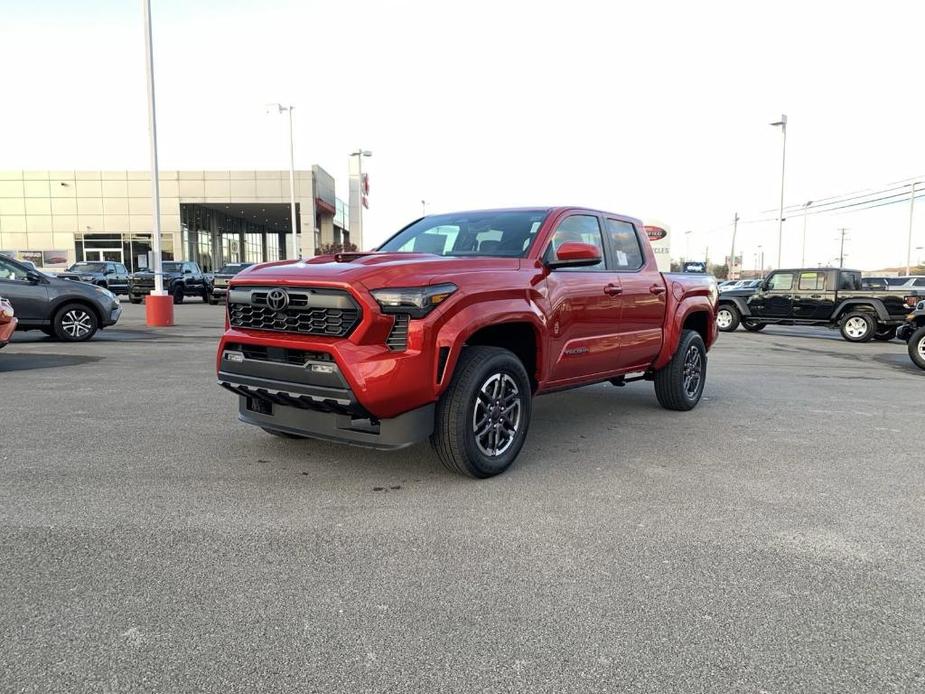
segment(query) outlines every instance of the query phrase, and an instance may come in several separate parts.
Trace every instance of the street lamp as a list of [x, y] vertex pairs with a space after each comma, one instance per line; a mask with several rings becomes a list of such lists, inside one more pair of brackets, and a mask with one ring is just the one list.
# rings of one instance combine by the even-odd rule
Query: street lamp
[[150, 326], [166, 326], [173, 325], [173, 304], [163, 287], [159, 188], [159, 172], [157, 150], [156, 115], [152, 33], [150, 0], [143, 0], [146, 60], [145, 65], [147, 89], [148, 120], [151, 173], [152, 215], [152, 246], [154, 281], [154, 289], [146, 301], [146, 323]]
[[911, 184], [908, 231], [907, 252], [907, 258], [906, 275], [908, 276], [911, 271], [911, 255], [914, 212], [914, 203], [916, 195], [916, 188], [917, 182], [913, 181]]
[[284, 111], [288, 112], [289, 128], [289, 153], [290, 157], [289, 168], [290, 199], [291, 215], [292, 241], [292, 257], [296, 259], [301, 258], [301, 251], [297, 231], [297, 224], [294, 179], [294, 162], [293, 129], [292, 115], [293, 105], [289, 105], [285, 106], [279, 103], [267, 104], [267, 113], [275, 110], [281, 115]]
[[427, 215], [426, 214], [426, 201], [422, 199], [421, 201], [422, 209], [422, 217]]
[[782, 134], [782, 155], [781, 178], [780, 195], [778, 252], [777, 267], [781, 267], [782, 241], [782, 234], [784, 195], [785, 166], [786, 150], [786, 134], [787, 118], [786, 114], [782, 114], [780, 121], [769, 124], [775, 127], [780, 126]]
[[692, 230], [685, 231], [685, 261], [690, 261], [690, 234], [693, 234]]
[[802, 245], [801, 263], [801, 267], [805, 267], [805, 256], [806, 234], [806, 227], [807, 213], [808, 209], [812, 204], [812, 200], [806, 202], [803, 206], [803, 222]]

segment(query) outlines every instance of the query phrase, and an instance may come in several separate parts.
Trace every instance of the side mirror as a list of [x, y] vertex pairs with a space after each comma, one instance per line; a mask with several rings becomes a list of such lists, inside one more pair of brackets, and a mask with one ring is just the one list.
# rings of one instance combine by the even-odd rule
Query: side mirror
[[30, 270], [26, 272], [26, 280], [31, 283], [36, 284], [41, 282], [42, 278], [40, 274], [35, 271]]
[[597, 265], [602, 259], [600, 251], [595, 245], [580, 242], [564, 242], [555, 252], [555, 259], [546, 263], [547, 268], [554, 269], [566, 267], [585, 267]]
[[192, 270], [188, 268], [187, 268], [183, 270], [183, 274], [192, 274]]

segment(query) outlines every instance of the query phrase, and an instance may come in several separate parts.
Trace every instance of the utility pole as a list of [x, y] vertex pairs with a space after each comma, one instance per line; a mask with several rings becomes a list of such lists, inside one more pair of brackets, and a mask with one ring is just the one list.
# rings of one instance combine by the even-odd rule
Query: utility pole
[[807, 212], [813, 201], [807, 201], [804, 205], [803, 222], [802, 245], [801, 263], [801, 267], [805, 267], [805, 258], [806, 236], [806, 230]]
[[733, 270], [735, 266], [735, 245], [737, 230], [737, 225], [740, 218], [737, 212], [734, 212], [734, 223], [730, 256], [730, 262], [727, 274], [727, 279], [737, 279], [732, 275], [734, 274]]
[[845, 236], [848, 230], [847, 228], [839, 228], [840, 236], [840, 241], [839, 264], [839, 268], [842, 269], [844, 265], [844, 248]]
[[909, 214], [908, 236], [907, 247], [907, 255], [906, 276], [910, 275], [911, 271], [912, 240], [913, 230], [914, 204], [916, 189], [916, 182], [912, 182], [911, 187]]

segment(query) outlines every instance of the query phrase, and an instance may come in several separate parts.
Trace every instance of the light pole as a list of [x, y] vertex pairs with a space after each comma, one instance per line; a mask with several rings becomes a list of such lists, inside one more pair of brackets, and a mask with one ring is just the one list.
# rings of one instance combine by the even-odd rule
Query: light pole
[[685, 231], [685, 261], [690, 261], [690, 235], [692, 234], [692, 230]]
[[427, 215], [426, 214], [426, 201], [422, 199], [421, 201], [422, 209], [422, 217]]
[[782, 134], [782, 154], [781, 177], [780, 195], [779, 218], [779, 230], [777, 267], [781, 267], [782, 247], [782, 227], [783, 221], [784, 189], [786, 150], [786, 134], [787, 118], [786, 114], [782, 114], [780, 121], [769, 124], [773, 126], [780, 126]]
[[295, 260], [301, 258], [301, 249], [297, 232], [297, 220], [294, 181], [294, 157], [292, 109], [293, 111], [294, 105], [283, 105], [279, 103], [274, 103], [267, 106], [268, 114], [272, 109], [276, 109], [278, 113], [288, 112], [289, 128], [289, 174], [290, 196], [292, 240], [292, 256]]
[[145, 65], [147, 89], [148, 120], [152, 192], [152, 246], [154, 281], [154, 290], [146, 301], [146, 324], [153, 326], [167, 326], [173, 324], [173, 308], [172, 301], [164, 290], [162, 271], [160, 212], [159, 197], [159, 170], [157, 152], [156, 113], [153, 54], [153, 47], [150, 0], [143, 0], [146, 60]]
[[911, 260], [912, 240], [913, 230], [914, 208], [914, 203], [917, 183], [912, 181], [911, 186], [909, 213], [908, 235], [907, 248], [907, 257], [906, 276], [910, 275], [911, 269]]
[[759, 270], [762, 278], [765, 270], [764, 263], [764, 256], [763, 245], [758, 246], [759, 251], [759, 255], [760, 263]]
[[805, 267], [805, 257], [806, 235], [806, 230], [807, 212], [813, 201], [809, 200], [803, 206], [803, 221], [802, 244], [801, 267]]

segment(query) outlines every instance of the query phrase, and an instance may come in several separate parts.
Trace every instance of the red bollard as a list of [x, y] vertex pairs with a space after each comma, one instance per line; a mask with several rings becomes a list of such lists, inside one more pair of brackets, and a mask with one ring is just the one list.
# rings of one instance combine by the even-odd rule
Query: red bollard
[[151, 294], [145, 297], [146, 321], [146, 325], [154, 327], [162, 327], [174, 325], [174, 310], [173, 297], [167, 294], [158, 296]]

